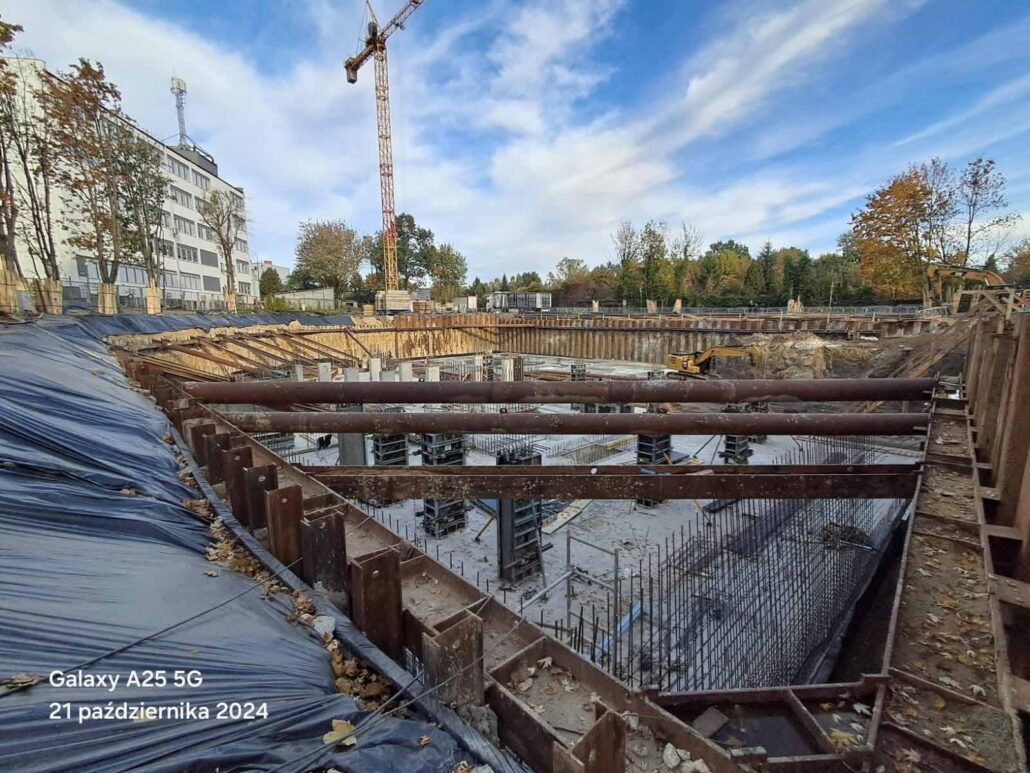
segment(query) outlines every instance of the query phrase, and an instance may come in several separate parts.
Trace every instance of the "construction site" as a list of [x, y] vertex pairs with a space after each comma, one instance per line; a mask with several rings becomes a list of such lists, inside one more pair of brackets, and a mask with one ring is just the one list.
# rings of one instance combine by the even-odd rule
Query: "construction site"
[[[933, 265], [918, 276], [926, 302], [911, 306], [832, 306], [807, 309], [795, 298], [783, 308], [661, 308], [639, 288], [640, 308], [552, 308], [548, 293], [497, 290], [482, 313], [475, 294], [445, 309], [404, 289], [399, 274], [386, 44], [422, 3], [409, 0], [381, 27], [372, 11], [357, 52], [342, 67], [348, 83], [373, 62], [382, 222], [382, 280], [362, 313], [242, 312], [231, 268], [239, 238], [227, 238], [224, 306], [215, 253], [204, 286], [216, 305], [170, 305], [149, 277], [141, 313], [119, 313], [114, 279], [101, 281], [96, 308], [62, 305], [60, 277], [35, 280], [41, 314], [30, 310], [29, 280], [0, 271], [0, 757], [3, 770], [340, 771], [599, 773], [1026, 771], [1030, 720], [1030, 423], [1030, 294], [992, 270]], [[216, 169], [185, 132], [185, 81], [175, 78], [180, 146]], [[177, 160], [181, 180], [211, 181]]]
[[[1030, 388], [1030, 319], [994, 289], [970, 291], [978, 302], [962, 313], [635, 317], [468, 314], [358, 318], [150, 315], [52, 317], [0, 327], [3, 456], [0, 572], [16, 603], [2, 610], [5, 647], [16, 656], [0, 697], [7, 766], [30, 770], [41, 751], [67, 768], [440, 770], [629, 771], [696, 770], [1020, 770], [1026, 767], [1023, 725], [1030, 703], [1025, 617], [1029, 604], [1027, 429], [1019, 417]], [[234, 699], [264, 709], [229, 722], [161, 718], [123, 725], [116, 749], [100, 741], [109, 726], [74, 714], [100, 698], [85, 685], [71, 691], [53, 675], [123, 674], [141, 669], [203, 672], [203, 684], [102, 694], [156, 704]], [[53, 735], [74, 725], [81, 742], [53, 749]]]

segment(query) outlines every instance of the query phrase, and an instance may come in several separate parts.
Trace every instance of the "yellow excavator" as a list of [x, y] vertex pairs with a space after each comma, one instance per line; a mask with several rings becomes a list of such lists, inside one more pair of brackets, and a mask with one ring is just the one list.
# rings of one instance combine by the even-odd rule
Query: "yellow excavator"
[[716, 345], [699, 352], [674, 352], [667, 355], [665, 359], [666, 368], [673, 372], [669, 375], [674, 378], [705, 378], [711, 366], [713, 359], [719, 357], [745, 357], [750, 359], [752, 365], [757, 364], [759, 356], [758, 347], [741, 345], [721, 346]]

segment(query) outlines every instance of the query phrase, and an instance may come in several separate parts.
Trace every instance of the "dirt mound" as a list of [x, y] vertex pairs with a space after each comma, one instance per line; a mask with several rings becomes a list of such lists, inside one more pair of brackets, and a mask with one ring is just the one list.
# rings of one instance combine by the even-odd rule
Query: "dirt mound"
[[747, 342], [757, 348], [758, 354], [755, 370], [756, 375], [767, 378], [789, 379], [796, 378], [820, 378], [828, 375], [828, 367], [826, 350], [827, 342], [812, 333], [804, 332], [796, 332], [785, 335], [772, 336], [763, 334], [757, 334], [750, 337]]

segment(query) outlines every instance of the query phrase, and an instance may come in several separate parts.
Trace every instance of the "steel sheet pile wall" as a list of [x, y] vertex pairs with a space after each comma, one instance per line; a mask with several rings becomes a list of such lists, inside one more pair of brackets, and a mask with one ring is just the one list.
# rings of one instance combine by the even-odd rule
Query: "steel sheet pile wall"
[[[807, 682], [817, 673], [828, 645], [842, 632], [852, 608], [876, 568], [881, 551], [906, 506], [906, 500], [743, 500], [719, 502], [647, 557], [627, 569], [602, 608], [572, 606], [570, 617], [557, 625], [568, 645], [631, 685], [676, 692], [700, 690], [735, 689]], [[802, 439], [802, 448], [785, 455], [777, 464], [868, 464], [884, 457], [870, 440], [863, 438]]]

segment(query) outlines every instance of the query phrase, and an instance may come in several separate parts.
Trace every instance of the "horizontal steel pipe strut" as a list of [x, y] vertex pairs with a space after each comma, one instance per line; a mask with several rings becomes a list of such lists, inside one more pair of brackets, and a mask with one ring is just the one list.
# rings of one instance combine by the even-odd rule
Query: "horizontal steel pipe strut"
[[299, 412], [236, 412], [223, 414], [224, 418], [246, 432], [382, 433], [387, 434], [459, 432], [472, 433], [537, 434], [660, 434], [685, 435], [697, 434], [832, 435], [914, 435], [924, 432], [929, 420], [927, 414], [823, 414], [751, 413], [655, 414], [429, 413], [381, 413]]
[[724, 403], [752, 401], [847, 401], [928, 399], [934, 387], [934, 379], [869, 378], [864, 379], [723, 380], [717, 381], [677, 381], [513, 382], [468, 382], [382, 383], [261, 381], [239, 382], [191, 382], [183, 385], [187, 394], [201, 401], [226, 404], [284, 405], [298, 403], [386, 403], [401, 404], [424, 403], [667, 403], [688, 402]]
[[503, 499], [571, 498], [608, 499], [756, 498], [769, 499], [842, 498], [909, 498], [915, 493], [920, 465], [900, 464], [896, 465], [724, 466], [708, 467], [661, 465], [647, 467], [614, 465], [551, 467], [532, 466], [444, 467], [308, 467], [304, 469], [341, 495], [383, 501], [409, 498], [462, 498], [499, 497]]

